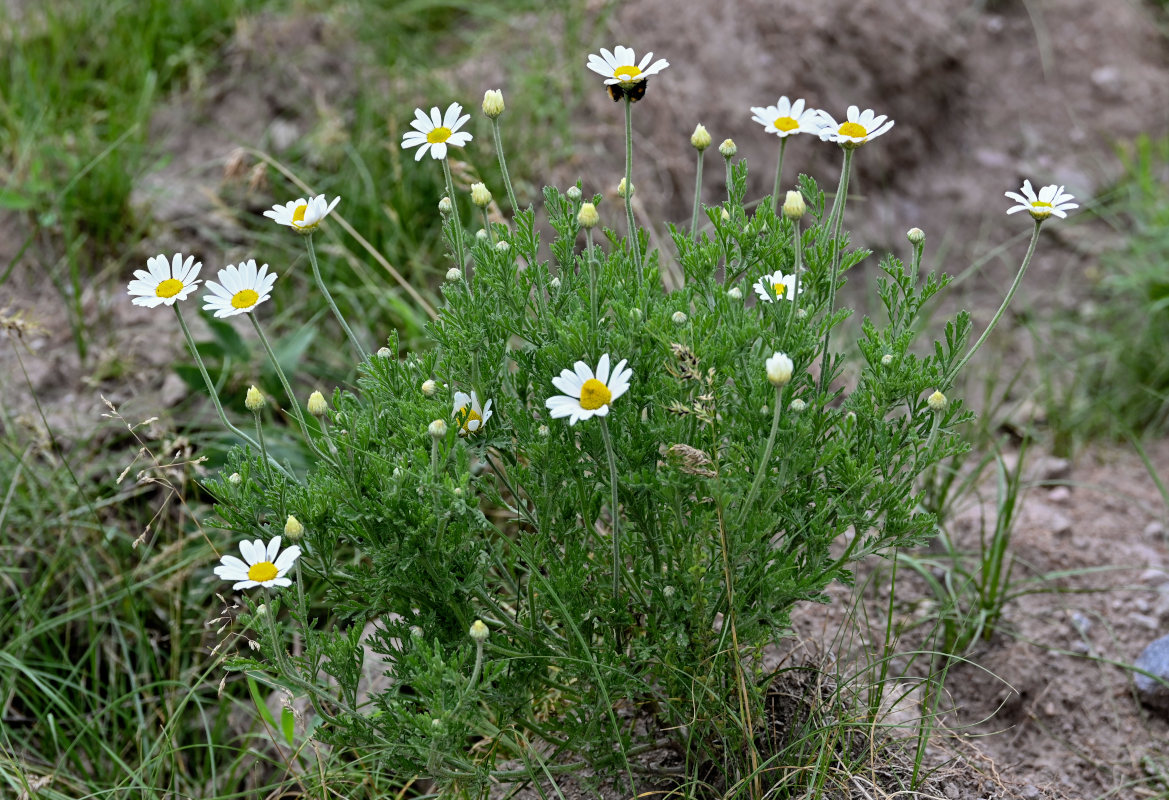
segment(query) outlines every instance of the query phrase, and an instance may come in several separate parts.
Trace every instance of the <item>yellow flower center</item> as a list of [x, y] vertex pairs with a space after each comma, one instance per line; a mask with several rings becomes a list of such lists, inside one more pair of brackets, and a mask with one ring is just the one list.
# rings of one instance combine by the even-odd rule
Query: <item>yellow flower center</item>
[[773, 283], [773, 289], [777, 298], [778, 299], [782, 299], [785, 295], [786, 289], [786, 285], [782, 283]]
[[156, 295], [161, 298], [170, 298], [180, 293], [184, 289], [184, 284], [180, 281], [171, 277], [159, 283], [156, 289]]
[[276, 567], [272, 562], [265, 561], [254, 564], [250, 567], [247, 574], [249, 579], [260, 583], [272, 580], [277, 577], [278, 571]]
[[1035, 201], [1031, 203], [1032, 207], [1037, 208], [1043, 208], [1048, 209], [1053, 208], [1052, 203], [1043, 201]]
[[308, 208], [307, 204], [301, 204], [294, 209], [292, 216], [292, 222], [295, 223], [303, 222]]
[[642, 72], [637, 66], [631, 65], [625, 65], [617, 68], [614, 72], [614, 76], [626, 83], [634, 81]]
[[799, 122], [795, 119], [789, 116], [777, 118], [773, 123], [774, 127], [780, 131], [784, 132], [788, 132], [799, 127]]
[[237, 309], [245, 309], [250, 308], [255, 305], [259, 297], [257, 292], [251, 289], [244, 289], [234, 294], [231, 301], [232, 306]]
[[452, 133], [451, 129], [444, 126], [435, 128], [427, 134], [427, 141], [432, 144], [442, 143], [448, 140]]
[[863, 138], [867, 137], [867, 131], [864, 126], [853, 122], [845, 122], [839, 127], [838, 132], [841, 135], [856, 138]]
[[[459, 412], [456, 418], [457, 422], [460, 427], [460, 434], [465, 435], [473, 432], [469, 426], [472, 421], [482, 422], [482, 416], [471, 407], [463, 407]], [[479, 429], [482, 425], [478, 425], [475, 430]]]
[[588, 410], [594, 410], [610, 403], [613, 395], [605, 384], [594, 378], [584, 381], [581, 391], [580, 402], [581, 407]]

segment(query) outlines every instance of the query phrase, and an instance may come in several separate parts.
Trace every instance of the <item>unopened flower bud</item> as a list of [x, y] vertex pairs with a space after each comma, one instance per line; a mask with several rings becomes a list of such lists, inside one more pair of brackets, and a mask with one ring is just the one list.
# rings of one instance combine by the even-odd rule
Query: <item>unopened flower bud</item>
[[550, 434], [550, 430], [548, 426], [542, 423], [538, 428], [537, 433], [542, 437], [548, 437]]
[[327, 410], [327, 404], [321, 392], [319, 391], [314, 391], [309, 396], [307, 404], [307, 409], [312, 416], [323, 416]]
[[449, 197], [445, 196], [439, 200], [438, 207], [439, 211], [444, 215], [449, 215], [452, 211], [453, 206]]
[[792, 412], [798, 413], [804, 411], [807, 406], [806, 402], [800, 398], [796, 398], [790, 402], [789, 407]]
[[577, 202], [581, 199], [582, 193], [580, 187], [573, 185], [566, 190], [566, 195], [569, 200], [573, 202]]
[[228, 477], [228, 482], [234, 485], [240, 485], [242, 482], [242, 478], [238, 472], [234, 472]]
[[801, 192], [792, 190], [786, 193], [786, 197], [783, 206], [783, 211], [786, 217], [793, 220], [798, 220], [806, 213], [806, 204]]
[[288, 515], [284, 528], [284, 534], [290, 541], [294, 543], [298, 541], [303, 537], [304, 531], [303, 525], [299, 522], [295, 516]]
[[737, 147], [733, 140], [727, 137], [719, 146], [719, 151], [727, 160], [735, 156], [737, 152]]
[[642, 313], [641, 309], [637, 307], [634, 307], [630, 309], [629, 315], [632, 321], [636, 322], [640, 322], [642, 318]]
[[917, 227], [914, 227], [909, 230], [906, 235], [909, 242], [916, 245], [924, 242], [925, 234], [923, 230]]
[[801, 320], [806, 319], [808, 313], [806, 309], [800, 307], [795, 314], [796, 318]]
[[584, 228], [589, 229], [596, 226], [599, 222], [599, 215], [594, 204], [590, 202], [586, 202], [582, 204], [577, 216], [578, 223]]
[[677, 311], [673, 313], [671, 318], [674, 323], [675, 324], [680, 326], [686, 324], [688, 317], [683, 311]]
[[550, 282], [550, 288], [554, 291], [558, 291], [561, 286], [561, 280], [557, 277], [553, 277]]
[[948, 404], [948, 398], [940, 391], [937, 390], [929, 396], [927, 400], [927, 404], [932, 411], [941, 413], [940, 412], [944, 411]]
[[779, 352], [775, 352], [765, 363], [767, 377], [770, 383], [777, 387], [781, 387], [785, 385], [790, 381], [794, 367], [792, 360], [786, 354]]
[[618, 186], [618, 193], [620, 197], [627, 199], [633, 195], [636, 189], [632, 184], [629, 184], [629, 188], [627, 190], [627, 182], [625, 178], [622, 178]]
[[510, 244], [505, 240], [499, 240], [495, 245], [495, 250], [498, 252], [504, 253], [508, 252], [510, 248]]
[[381, 358], [388, 358], [392, 356], [392, 351], [388, 347], [384, 347], [379, 348], [376, 355]]
[[456, 267], [451, 267], [447, 272], [445, 276], [446, 281], [450, 282], [459, 281], [462, 277], [462, 272]]
[[492, 195], [483, 182], [471, 183], [470, 192], [473, 204], [481, 208], [485, 208], [491, 204], [492, 199]]
[[481, 229], [476, 232], [476, 240], [483, 241], [487, 240], [489, 235], [486, 229]]
[[264, 395], [256, 386], [251, 385], [246, 394], [245, 403], [246, 408], [251, 411], [257, 412], [264, 408], [266, 401]]
[[704, 125], [698, 124], [695, 129], [690, 138], [691, 145], [697, 150], [701, 152], [711, 145], [711, 137]]
[[724, 208], [721, 211], [721, 221], [726, 222], [732, 218], [728, 210]]
[[484, 115], [492, 119], [498, 118], [505, 111], [505, 105], [501, 90], [486, 90], [482, 102], [482, 110]]
[[423, 382], [421, 389], [425, 397], [432, 397], [435, 395], [437, 388], [436, 382], [432, 379], [428, 379]]
[[482, 620], [476, 619], [471, 626], [469, 632], [470, 637], [475, 641], [480, 643], [484, 641], [488, 638], [490, 632], [486, 624]]
[[424, 631], [421, 627], [417, 625], [412, 625], [409, 630], [411, 636], [415, 638], [420, 638], [424, 635]]
[[884, 366], [888, 366], [892, 364], [894, 359], [893, 355], [887, 353], [882, 356], [880, 362]]
[[440, 439], [445, 437], [447, 430], [446, 422], [440, 418], [431, 422], [428, 427], [428, 431], [431, 436], [436, 439]]
[[727, 291], [727, 296], [732, 300], [738, 301], [742, 299], [743, 296], [740, 288], [736, 286], [737, 287], [733, 287]]

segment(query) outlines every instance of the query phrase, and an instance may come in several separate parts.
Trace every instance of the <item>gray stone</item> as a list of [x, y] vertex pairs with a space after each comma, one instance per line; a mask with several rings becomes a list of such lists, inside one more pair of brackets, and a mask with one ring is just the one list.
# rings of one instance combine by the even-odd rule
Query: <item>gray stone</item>
[[1048, 501], [1052, 503], [1065, 504], [1070, 500], [1071, 496], [1070, 489], [1066, 486], [1057, 486], [1050, 490], [1048, 494]]
[[[1134, 672], [1134, 683], [1138, 696], [1143, 704], [1169, 715], [1169, 634], [1155, 640], [1148, 645], [1137, 659], [1134, 666], [1143, 672]], [[1157, 676], [1158, 680], [1150, 675]]]

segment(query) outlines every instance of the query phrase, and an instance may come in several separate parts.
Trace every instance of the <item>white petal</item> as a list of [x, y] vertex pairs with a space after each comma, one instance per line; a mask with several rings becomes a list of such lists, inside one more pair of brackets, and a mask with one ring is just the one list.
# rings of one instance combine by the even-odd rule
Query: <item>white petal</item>
[[296, 561], [302, 553], [301, 548], [297, 545], [292, 545], [285, 549], [273, 562], [278, 571], [278, 575], [282, 575], [294, 565]]
[[603, 384], [607, 384], [609, 380], [610, 364], [609, 354], [605, 353], [600, 357], [595, 375], [597, 380]]
[[462, 111], [461, 105], [457, 103], [452, 103], [447, 109], [443, 119], [443, 125], [449, 129], [453, 130], [457, 127], [456, 122]]
[[281, 540], [281, 536], [277, 535], [268, 543], [265, 554], [265, 560], [269, 562], [274, 562], [279, 551]]
[[257, 582], [250, 580], [246, 580], [235, 583], [233, 586], [233, 590], [238, 590], [252, 587], [262, 585]]
[[440, 160], [446, 157], [446, 153], [447, 147], [446, 143], [433, 143], [431, 152], [434, 159]]

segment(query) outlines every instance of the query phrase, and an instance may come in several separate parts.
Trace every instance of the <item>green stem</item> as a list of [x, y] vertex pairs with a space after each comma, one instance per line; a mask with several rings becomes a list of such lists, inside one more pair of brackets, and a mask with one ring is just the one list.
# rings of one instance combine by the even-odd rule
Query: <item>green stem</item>
[[464, 278], [469, 282], [469, 276], [463, 249], [463, 231], [460, 218], [457, 199], [454, 190], [454, 184], [447, 158], [443, 157], [441, 161], [447, 190], [447, 195], [450, 200], [453, 220], [453, 242], [455, 254], [456, 264], [464, 273]]
[[700, 148], [697, 152], [696, 176], [691, 228], [691, 238], [696, 241], [698, 233], [698, 220], [701, 203], [701, 194], [704, 154], [704, 150]]
[[730, 203], [733, 198], [732, 197], [733, 178], [732, 169], [731, 158], [727, 157], [724, 157], [725, 167], [725, 178], [727, 197], [727, 202]]
[[629, 235], [629, 240], [637, 273], [639, 290], [642, 288], [644, 277], [642, 273], [642, 263], [639, 239], [637, 233], [632, 204], [634, 189], [632, 178], [633, 143], [631, 113], [632, 102], [627, 92], [625, 99], [625, 136], [626, 152], [625, 175], [625, 204]]
[[258, 408], [254, 413], [255, 424], [259, 446], [265, 468], [265, 473], [268, 480], [271, 481], [271, 473], [265, 439], [263, 437], [261, 416]]
[[778, 213], [781, 203], [779, 194], [780, 190], [782, 170], [785, 150], [788, 140], [786, 136], [780, 139], [780, 149], [775, 177], [773, 189], [773, 196], [774, 210]]
[[484, 228], [487, 234], [489, 243], [494, 246], [495, 242], [494, 233], [491, 226], [488, 214], [487, 209], [483, 207], [482, 213]]
[[1036, 220], [1029, 246], [1018, 272], [1003, 302], [983, 333], [970, 350], [946, 376], [945, 384], [947, 388], [951, 385], [959, 372], [983, 344], [997, 324], [1012, 300], [1021, 282], [1035, 251], [1042, 223], [1042, 220]]
[[611, 509], [612, 529], [611, 533], [612, 545], [612, 591], [615, 604], [620, 597], [621, 577], [623, 562], [620, 543], [619, 530], [620, 514], [619, 516], [618, 477], [614, 451], [607, 423], [607, 417], [600, 417], [602, 436], [608, 460], [611, 486]]
[[507, 166], [502, 145], [499, 120], [496, 118], [492, 120], [493, 134], [496, 153], [505, 185], [508, 198], [513, 210], [513, 216], [519, 209]]
[[[232, 424], [227, 418], [218, 396], [217, 392], [198, 350], [177, 302], [173, 307], [181, 327], [189, 349], [198, 367], [221, 422], [227, 429], [258, 451], [261, 451], [260, 445], [249, 436]], [[266, 462], [274, 466], [286, 477], [292, 480], [292, 475], [278, 463], [268, 458]]]
[[312, 234], [311, 233], [305, 236], [312, 271], [316, 282], [334, 315], [345, 332], [361, 361], [368, 361], [368, 355], [347, 323], [322, 279], [320, 272]]
[[793, 247], [794, 257], [793, 272], [794, 278], [792, 295], [790, 299], [791, 307], [789, 311], [788, 326], [789, 331], [799, 306], [800, 286], [800, 275], [802, 267], [802, 239], [800, 233], [800, 219], [793, 219]]
[[746, 517], [767, 473], [767, 469], [773, 450], [776, 439], [782, 411], [782, 387], [777, 386], [774, 407], [772, 425], [762, 458], [754, 480], [739, 515], [738, 525], [741, 525]]
[[298, 402], [284, 373], [266, 336], [259, 325], [254, 313], [247, 314], [264, 347], [278, 377], [284, 389], [293, 414], [297, 421], [306, 442], [314, 452], [332, 464], [331, 459], [320, 451], [312, 437]]
[[839, 233], [844, 213], [848, 188], [852, 156], [854, 148], [845, 147], [844, 156], [839, 185], [833, 208], [833, 215], [830, 220], [832, 227], [832, 256], [830, 273], [829, 296], [825, 320], [828, 327], [825, 333], [821, 362], [821, 391], [826, 390], [831, 374], [829, 362], [831, 328], [829, 321], [833, 314], [841, 256], [841, 249], [839, 245]]
[[590, 299], [591, 319], [592, 325], [591, 330], [595, 332], [598, 328], [597, 265], [594, 259], [594, 245], [592, 228], [586, 229], [587, 256], [590, 284]]
[[921, 262], [924, 248], [924, 241], [913, 244], [914, 251], [911, 260], [911, 285], [916, 287]]

